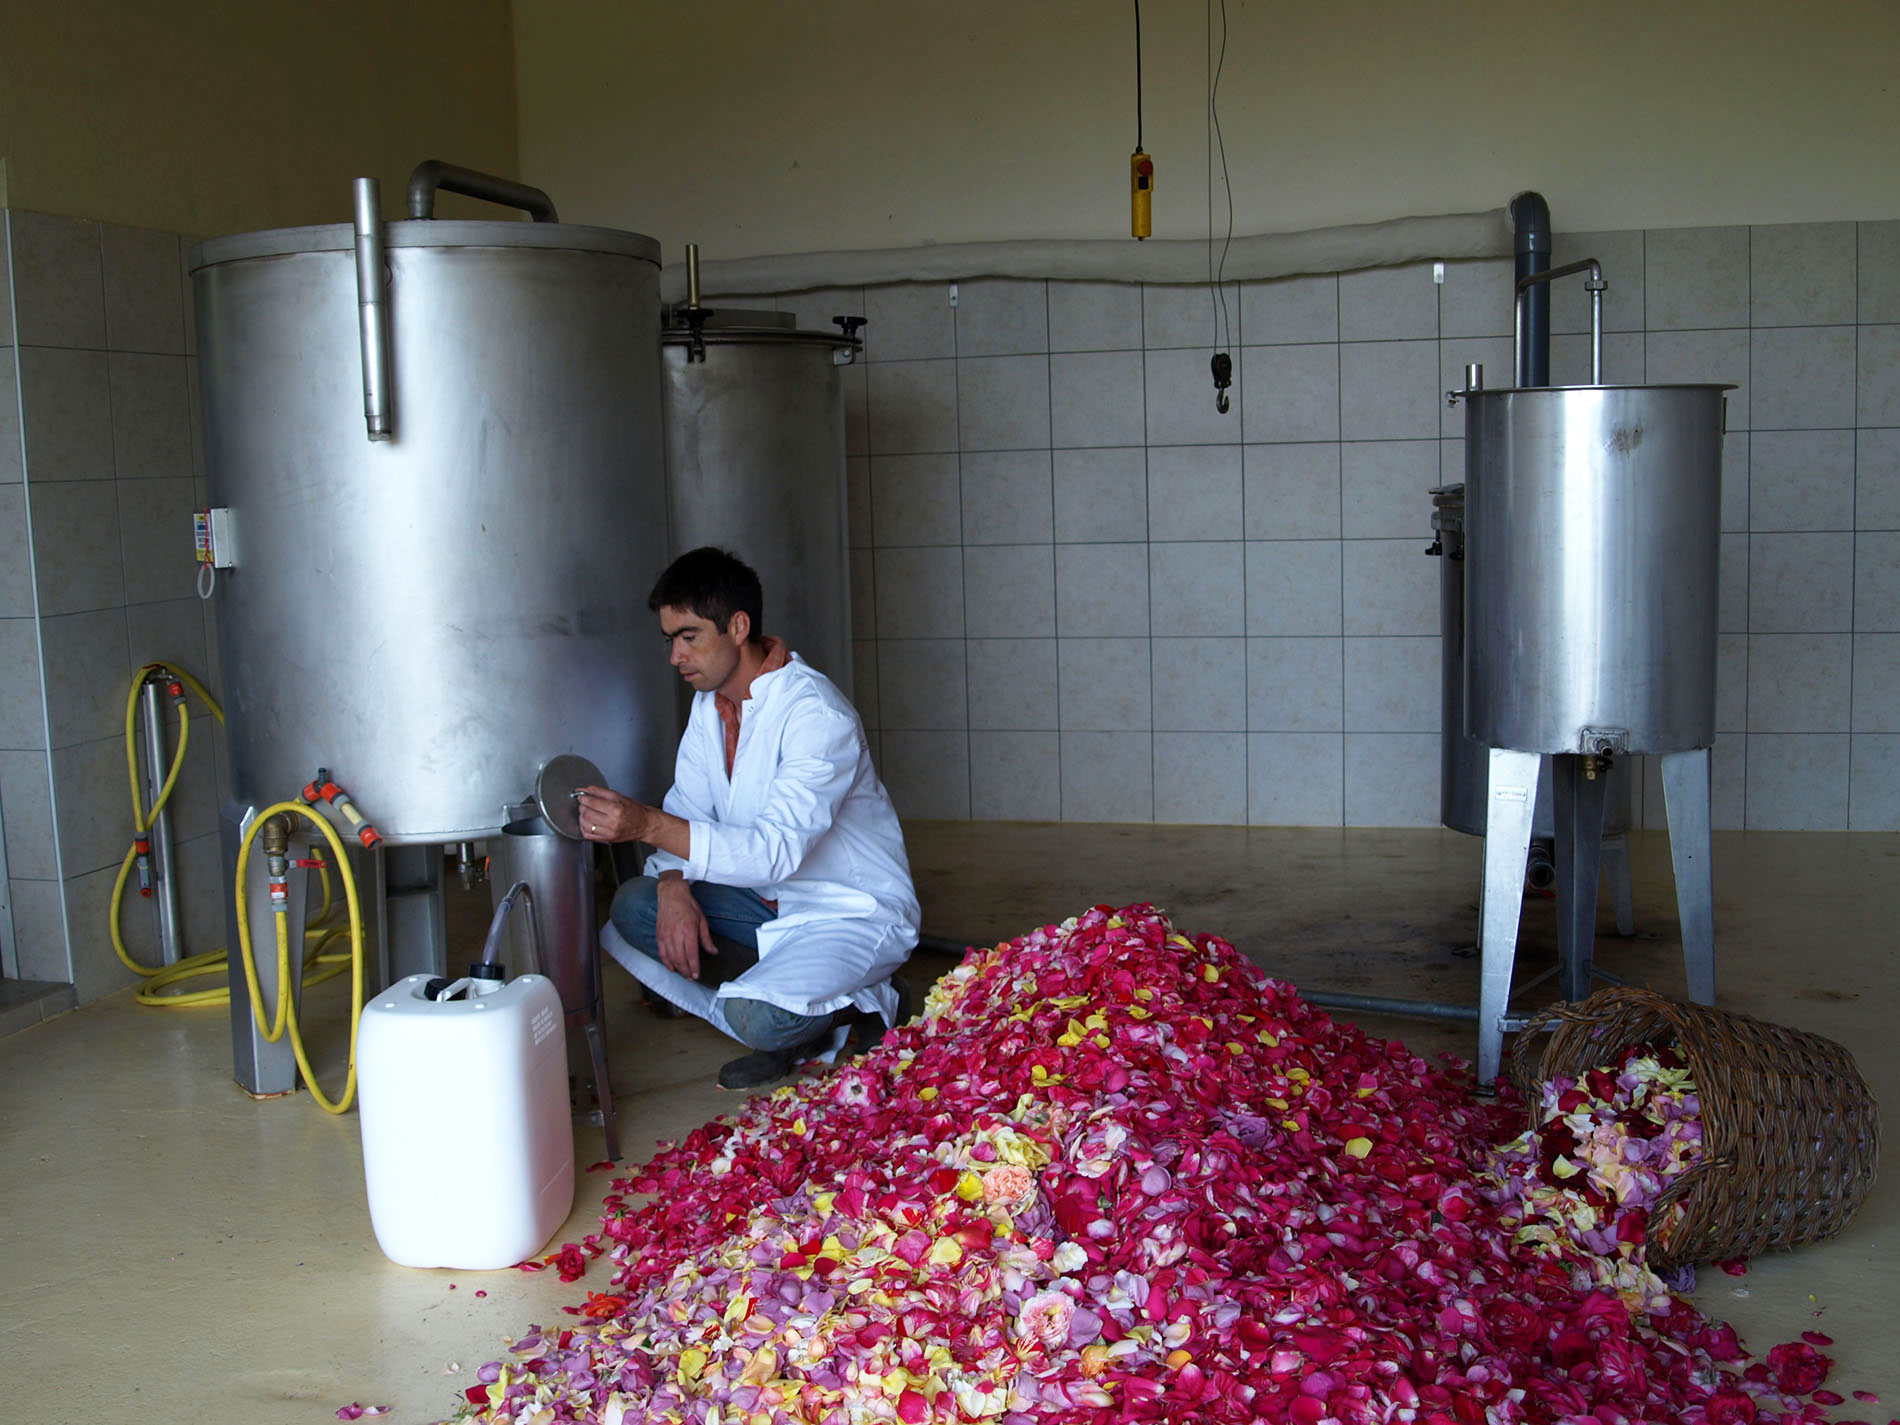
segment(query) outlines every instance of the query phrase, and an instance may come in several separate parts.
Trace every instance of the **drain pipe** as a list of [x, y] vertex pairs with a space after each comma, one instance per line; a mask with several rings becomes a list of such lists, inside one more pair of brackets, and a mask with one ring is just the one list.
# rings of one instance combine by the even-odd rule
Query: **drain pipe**
[[1524, 290], [1525, 279], [1548, 271], [1552, 247], [1549, 206], [1541, 194], [1527, 190], [1513, 197], [1508, 210], [1514, 231], [1515, 277], [1523, 308], [1518, 345], [1516, 383], [1521, 388], [1549, 385], [1550, 297], [1548, 282], [1539, 282]]

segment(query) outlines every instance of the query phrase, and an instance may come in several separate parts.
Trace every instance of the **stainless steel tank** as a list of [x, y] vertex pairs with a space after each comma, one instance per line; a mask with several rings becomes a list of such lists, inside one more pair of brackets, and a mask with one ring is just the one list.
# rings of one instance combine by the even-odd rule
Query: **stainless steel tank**
[[[1465, 485], [1461, 483], [1432, 490], [1434, 543], [1429, 552], [1441, 555], [1440, 576], [1441, 644], [1441, 822], [1447, 827], [1476, 837], [1485, 835], [1490, 748], [1466, 732], [1465, 691], [1465, 614], [1466, 584], [1470, 571], [1465, 539]], [[1624, 834], [1631, 826], [1633, 765], [1627, 757], [1613, 760], [1606, 775], [1604, 835]], [[1554, 838], [1554, 795], [1552, 769], [1547, 763], [1541, 768], [1533, 821], [1533, 838], [1547, 841]]]
[[859, 343], [842, 332], [799, 331], [793, 314], [764, 311], [716, 311], [696, 327], [681, 308], [672, 313], [662, 335], [666, 466], [673, 553], [713, 544], [735, 552], [759, 573], [764, 591], [764, 627], [851, 695], [852, 663], [845, 426], [840, 365], [849, 364]]
[[1710, 746], [1714, 731], [1720, 464], [1725, 386], [1558, 387], [1466, 392], [1466, 732], [1489, 747], [1555, 754], [1666, 753]]
[[[549, 756], [582, 751], [621, 789], [656, 798], [666, 788], [676, 733], [671, 674], [654, 638], [644, 595], [668, 555], [660, 434], [658, 245], [638, 234], [545, 222], [415, 220], [386, 227], [386, 295], [358, 283], [358, 233], [348, 224], [260, 232], [208, 241], [193, 251], [210, 503], [232, 510], [238, 562], [218, 574], [214, 594], [237, 794], [261, 803], [294, 793], [320, 764], [332, 768], [392, 842], [450, 842], [497, 831]], [[371, 361], [370, 302], [386, 301], [386, 372]], [[381, 380], [392, 438], [367, 438], [364, 412]]]

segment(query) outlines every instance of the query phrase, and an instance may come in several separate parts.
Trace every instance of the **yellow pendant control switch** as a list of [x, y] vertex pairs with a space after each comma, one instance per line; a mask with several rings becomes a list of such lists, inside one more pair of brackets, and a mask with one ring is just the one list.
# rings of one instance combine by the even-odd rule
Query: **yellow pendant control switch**
[[1137, 239], [1144, 239], [1152, 234], [1152, 195], [1154, 166], [1151, 157], [1138, 147], [1131, 156], [1131, 175], [1132, 235]]

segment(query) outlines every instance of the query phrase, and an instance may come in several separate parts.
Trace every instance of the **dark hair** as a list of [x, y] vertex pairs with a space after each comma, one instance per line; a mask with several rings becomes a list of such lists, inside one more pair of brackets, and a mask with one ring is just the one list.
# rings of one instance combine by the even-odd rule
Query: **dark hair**
[[762, 642], [762, 587], [756, 572], [729, 551], [706, 545], [680, 555], [665, 570], [648, 595], [649, 610], [656, 612], [666, 606], [688, 609], [697, 616], [712, 621], [721, 633], [727, 632], [733, 613], [746, 612], [750, 622], [749, 642]]

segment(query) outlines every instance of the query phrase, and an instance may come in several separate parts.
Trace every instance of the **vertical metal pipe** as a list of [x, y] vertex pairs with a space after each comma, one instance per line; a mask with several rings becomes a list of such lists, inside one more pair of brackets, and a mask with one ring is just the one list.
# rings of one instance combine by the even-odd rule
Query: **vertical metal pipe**
[[354, 181], [355, 253], [365, 416], [368, 438], [373, 441], [389, 440], [392, 436], [389, 321], [386, 297], [384, 229], [381, 213], [379, 180], [365, 176]]
[[[168, 810], [161, 808], [155, 815], [149, 835], [152, 890], [156, 905], [158, 946], [161, 964], [176, 964], [182, 956], [179, 928], [178, 897]], [[147, 807], [155, 805], [163, 786], [169, 762], [159, 684], [155, 679], [147, 679], [141, 689], [140, 705], [145, 756], [144, 795]]]
[[1603, 341], [1602, 306], [1604, 286], [1599, 269], [1592, 263], [1590, 289], [1592, 309], [1591, 339], [1592, 365], [1591, 385], [1603, 384]]
[[[1549, 385], [1549, 333], [1550, 329], [1548, 284], [1537, 284], [1524, 294], [1520, 304], [1516, 345], [1517, 367], [1516, 378], [1518, 387]], [[1539, 193], [1529, 191], [1516, 195], [1508, 206], [1515, 230], [1515, 281], [1521, 284], [1524, 278], [1548, 270], [1552, 245], [1549, 206]]]
[[687, 277], [688, 283], [688, 306], [691, 310], [701, 307], [701, 293], [699, 249], [697, 244], [689, 243], [686, 247]]

